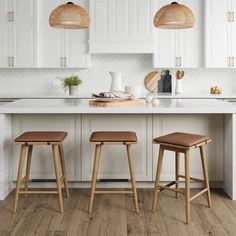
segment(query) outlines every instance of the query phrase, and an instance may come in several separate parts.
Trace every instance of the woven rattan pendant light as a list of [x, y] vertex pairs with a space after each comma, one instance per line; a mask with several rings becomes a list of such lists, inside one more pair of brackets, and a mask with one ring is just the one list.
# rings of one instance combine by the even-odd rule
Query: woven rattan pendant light
[[184, 5], [180, 4], [176, 2], [172, 2], [172, 3], [165, 6], [160, 9], [156, 14], [154, 18], [154, 23], [155, 27], [159, 28], [170, 29], [179, 29], [192, 28], [194, 25], [195, 21], [193, 13], [191, 9]]
[[51, 27], [69, 29], [81, 29], [88, 28], [90, 24], [90, 18], [88, 13], [85, 9], [78, 5], [71, 2], [66, 3], [68, 4], [64, 4], [60, 5], [51, 12], [49, 19], [49, 23]]

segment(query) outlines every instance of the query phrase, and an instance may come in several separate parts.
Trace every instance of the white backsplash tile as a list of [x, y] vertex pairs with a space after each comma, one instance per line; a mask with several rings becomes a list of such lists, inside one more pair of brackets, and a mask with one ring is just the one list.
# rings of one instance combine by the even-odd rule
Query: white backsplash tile
[[[129, 78], [127, 82], [128, 85], [140, 85], [143, 89], [143, 93], [146, 92], [144, 85], [144, 79], [147, 73], [157, 69], [152, 69], [152, 56], [149, 54], [131, 54], [127, 55], [124, 54], [92, 55], [92, 68], [86, 69], [0, 69], [0, 92], [20, 92], [50, 93], [53, 91], [52, 82], [56, 77], [62, 77], [72, 73], [80, 75], [83, 81], [83, 85], [81, 86], [80, 91], [91, 93], [91, 92], [104, 91], [109, 90], [111, 78], [108, 71], [120, 71], [128, 75]], [[236, 93], [236, 69], [185, 69], [185, 76], [183, 81], [184, 91], [186, 93], [208, 93], [209, 89], [211, 85], [218, 85], [222, 87], [224, 93]], [[173, 78], [175, 78], [176, 69], [170, 69]]]

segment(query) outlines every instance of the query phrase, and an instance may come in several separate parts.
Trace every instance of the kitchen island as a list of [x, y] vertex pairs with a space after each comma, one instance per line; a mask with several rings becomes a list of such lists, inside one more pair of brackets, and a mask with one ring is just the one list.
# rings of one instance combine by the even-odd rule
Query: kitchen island
[[[16, 178], [19, 152], [19, 146], [15, 145], [14, 140], [17, 136], [26, 131], [45, 130], [58, 130], [67, 131], [69, 135], [65, 143], [65, 149], [66, 165], [71, 186], [77, 187], [82, 185], [87, 187], [91, 177], [94, 150], [94, 146], [89, 144], [89, 136], [93, 131], [106, 130], [123, 130], [136, 131], [138, 138], [138, 144], [133, 146], [136, 176], [139, 187], [152, 187], [156, 169], [156, 156], [158, 149], [158, 145], [152, 145], [152, 139], [163, 134], [178, 131], [208, 135], [213, 141], [207, 147], [207, 155], [211, 185], [215, 187], [222, 187], [231, 198], [236, 200], [236, 177], [234, 172], [236, 161], [236, 151], [234, 145], [236, 141], [236, 106], [223, 101], [212, 99], [160, 99], [157, 107], [148, 104], [141, 106], [101, 108], [89, 106], [89, 101], [85, 99], [22, 99], [0, 106], [0, 125], [1, 129], [0, 138], [0, 199], [4, 199], [14, 187], [13, 182]], [[103, 150], [99, 179], [128, 179], [129, 175], [126, 158], [121, 147], [107, 147]], [[52, 161], [50, 157], [51, 149], [42, 147], [34, 150], [31, 176], [33, 180], [54, 178]], [[172, 154], [167, 152], [165, 158], [163, 169], [162, 181], [168, 181], [174, 179], [174, 164]], [[193, 150], [191, 154], [191, 174], [196, 177], [201, 177], [202, 173], [198, 150]], [[127, 183], [122, 183], [117, 187], [125, 187]], [[105, 186], [111, 187], [111, 183]]]

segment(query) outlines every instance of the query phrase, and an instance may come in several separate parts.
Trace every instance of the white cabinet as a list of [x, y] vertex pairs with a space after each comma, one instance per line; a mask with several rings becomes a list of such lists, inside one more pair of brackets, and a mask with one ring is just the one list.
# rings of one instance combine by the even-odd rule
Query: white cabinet
[[152, 53], [154, 49], [154, 44], [153, 31], [154, 33], [153, 21], [154, 9], [152, 0], [90, 0], [90, 13], [91, 17], [90, 40], [89, 44], [91, 53]]
[[[123, 115], [82, 115], [82, 181], [91, 181], [93, 163], [94, 157], [95, 145], [93, 145], [88, 141], [92, 132], [97, 131], [132, 131], [137, 132], [138, 144], [132, 145], [133, 156], [134, 162], [136, 179], [139, 181], [148, 181], [152, 180], [152, 149], [151, 151], [152, 143], [152, 116], [148, 115]], [[98, 177], [100, 179], [130, 179], [127, 155], [125, 145], [104, 145], [102, 147], [101, 158]]]
[[[203, 66], [203, 3], [201, 0], [186, 0], [182, 1], [178, 1], [178, 3], [182, 3], [191, 8], [194, 14], [196, 22], [194, 28], [188, 29], [173, 30], [163, 29], [155, 29], [155, 52], [153, 56], [153, 63], [154, 67], [163, 68], [174, 68], [178, 67], [189, 68], [198, 68]], [[170, 2], [166, 0], [159, 0], [156, 4], [156, 11], [165, 5], [169, 4]]]
[[[204, 114], [196, 115], [174, 115], [153, 115], [153, 137], [157, 137], [163, 135], [174, 132], [182, 132], [200, 134], [208, 136], [212, 139], [212, 142], [208, 144], [206, 149], [208, 166], [209, 172], [209, 177], [211, 181], [223, 181], [223, 165], [224, 147], [223, 140], [224, 132], [223, 125], [224, 119], [222, 115], [202, 115]], [[161, 179], [163, 181], [167, 181], [174, 180], [175, 176], [175, 161], [173, 152], [165, 151]], [[202, 178], [202, 170], [200, 154], [199, 149], [192, 149], [190, 155], [190, 172], [192, 177]], [[153, 145], [153, 171], [154, 177], [156, 172], [157, 158], [157, 154], [159, 149], [159, 145]], [[183, 174], [184, 172], [184, 161], [181, 153], [181, 164], [180, 169]]]
[[236, 4], [234, 0], [209, 0], [205, 2], [205, 30], [206, 28], [205, 37], [206, 44], [205, 59], [205, 66], [211, 68], [235, 68], [236, 64], [236, 29], [235, 12], [236, 14]]
[[[39, 63], [38, 67], [49, 68], [86, 68], [91, 66], [90, 56], [88, 53], [88, 29], [78, 30], [68, 30], [58, 29], [50, 27], [48, 21], [51, 11], [59, 5], [66, 2], [63, 0], [52, 0], [48, 1], [44, 0], [40, 0], [39, 3]], [[84, 0], [77, 1], [77, 3], [86, 8], [88, 8], [88, 1]]]
[[4, 68], [8, 67], [25, 68], [29, 68], [36, 67], [37, 61], [37, 0], [27, 1], [29, 0], [0, 0], [0, 36], [1, 40], [0, 51], [0, 67]]
[[[41, 131], [68, 131], [68, 136], [65, 141], [64, 144], [65, 159], [68, 177], [69, 181], [77, 181], [81, 180], [81, 174], [80, 151], [81, 147], [80, 145], [81, 141], [80, 136], [81, 131], [80, 127], [81, 121], [80, 116], [72, 115], [65, 115], [61, 114], [60, 116], [56, 115], [15, 115], [13, 118], [13, 140], [18, 136], [24, 132], [36, 130]], [[30, 178], [35, 179], [55, 179], [54, 168], [53, 164], [52, 151], [51, 146], [43, 145], [45, 146], [39, 145], [40, 146], [34, 145], [33, 155]], [[20, 145], [14, 144], [13, 147], [13, 179], [16, 179], [20, 150]]]

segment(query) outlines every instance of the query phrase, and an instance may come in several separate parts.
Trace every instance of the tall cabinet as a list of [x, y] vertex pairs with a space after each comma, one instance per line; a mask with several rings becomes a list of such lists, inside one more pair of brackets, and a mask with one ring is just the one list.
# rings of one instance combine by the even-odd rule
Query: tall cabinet
[[209, 0], [205, 2], [205, 40], [206, 44], [205, 51], [205, 66], [212, 68], [235, 68], [236, 64], [236, 20], [235, 16], [236, 10], [236, 4], [235, 0]]
[[[155, 51], [153, 55], [153, 66], [159, 68], [176, 68], [180, 67], [187, 68], [198, 68], [203, 66], [203, 10], [203, 0], [182, 0], [177, 3], [184, 4], [190, 8], [191, 8], [194, 14], [195, 18], [195, 24], [194, 28], [188, 29], [177, 30], [169, 29], [155, 29]], [[171, 3], [167, 0], [160, 0], [156, 2], [156, 11], [165, 5]]]
[[0, 67], [5, 68], [12, 67], [21, 68], [25, 68], [36, 67], [37, 63], [37, 0], [30, 0], [32, 1], [24, 0], [19, 1], [17, 0], [0, 0], [0, 36], [1, 40], [0, 47]]

